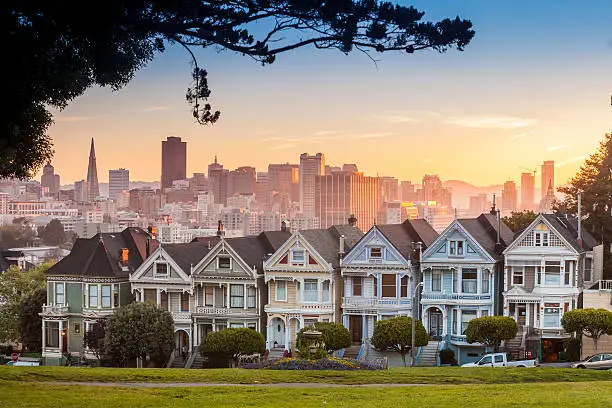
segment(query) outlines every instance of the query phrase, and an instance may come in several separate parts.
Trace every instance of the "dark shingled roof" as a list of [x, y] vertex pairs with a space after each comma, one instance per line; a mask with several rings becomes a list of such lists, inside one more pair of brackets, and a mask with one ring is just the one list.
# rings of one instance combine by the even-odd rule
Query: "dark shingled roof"
[[582, 250], [591, 251], [597, 244], [596, 239], [583, 227], [581, 227], [583, 244], [581, 249], [577, 242], [578, 232], [578, 220], [576, 216], [563, 214], [542, 214], [547, 221], [551, 224], [553, 228], [557, 231], [572, 245], [574, 249], [581, 253]]
[[216, 239], [204, 242], [199, 240], [187, 243], [175, 244], [167, 244], [161, 246], [186, 274], [191, 274], [191, 267], [196, 265], [206, 256], [219, 240], [219, 237], [213, 237]]
[[377, 229], [382, 232], [391, 243], [402, 255], [408, 261], [412, 260], [411, 252], [413, 248], [413, 242], [423, 242], [423, 251], [433, 243], [438, 236], [438, 234], [425, 219], [418, 219], [416, 220], [407, 220], [401, 224], [396, 224], [376, 225]]
[[496, 215], [490, 214], [481, 214], [478, 218], [460, 219], [457, 220], [466, 230], [487, 252], [494, 260], [503, 260], [502, 252], [513, 240], [514, 235], [504, 222], [500, 220], [500, 248], [496, 249], [498, 224]]
[[[69, 255], [51, 267], [46, 273], [51, 276], [56, 275], [72, 275], [92, 277], [126, 277], [140, 266], [146, 256], [146, 241], [149, 236], [147, 232], [139, 228], [130, 227], [119, 233], [100, 233], [89, 239], [77, 239]], [[128, 271], [123, 271], [120, 263], [121, 252], [123, 248], [128, 248]], [[150, 254], [155, 250], [158, 241], [150, 240]]]
[[363, 232], [356, 226], [344, 225], [336, 225], [326, 229], [301, 230], [300, 233], [308, 242], [327, 262], [331, 263], [333, 268], [339, 267], [339, 258], [338, 254], [340, 246], [340, 238], [343, 234], [345, 238], [345, 253], [349, 251], [359, 240], [363, 236]]

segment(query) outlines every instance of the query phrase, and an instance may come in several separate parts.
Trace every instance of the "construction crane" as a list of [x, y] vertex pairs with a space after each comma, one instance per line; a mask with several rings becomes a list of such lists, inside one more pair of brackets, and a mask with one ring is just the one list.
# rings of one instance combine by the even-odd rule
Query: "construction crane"
[[533, 172], [533, 176], [535, 179], [536, 171], [537, 173], [537, 168], [534, 168], [533, 170], [523, 167], [519, 166], [520, 169], [527, 170], [531, 172]]

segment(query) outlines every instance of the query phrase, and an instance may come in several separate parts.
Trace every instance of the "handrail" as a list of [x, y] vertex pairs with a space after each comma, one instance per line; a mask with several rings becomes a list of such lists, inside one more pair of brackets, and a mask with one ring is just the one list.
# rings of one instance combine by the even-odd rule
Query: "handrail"
[[165, 365], [166, 368], [170, 368], [175, 358], [175, 350], [173, 350], [170, 354], [170, 355]]
[[184, 368], [191, 368], [197, 356], [198, 353], [199, 355], [199, 350], [200, 349], [196, 348], [190, 353], [186, 363], [185, 364]]
[[599, 280], [599, 290], [602, 291], [612, 291], [612, 280]]

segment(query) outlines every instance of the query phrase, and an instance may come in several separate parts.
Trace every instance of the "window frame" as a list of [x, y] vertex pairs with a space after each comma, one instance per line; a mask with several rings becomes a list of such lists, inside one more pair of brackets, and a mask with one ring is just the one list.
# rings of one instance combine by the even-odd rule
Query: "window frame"
[[[65, 306], [66, 304], [66, 296], [65, 292], [66, 292], [65, 282], [55, 282], [54, 288], [55, 290], [55, 294], [54, 299], [55, 297], [55, 302], [54, 302], [56, 306]], [[62, 288], [62, 292], [61, 294], [62, 298], [62, 302], [58, 302], [58, 290], [56, 290], [60, 287]]]
[[331, 295], [330, 297], [331, 291], [331, 285], [329, 280], [324, 280], [326, 281], [321, 282], [321, 298], [322, 303], [329, 303], [331, 300]]
[[121, 297], [120, 292], [120, 285], [118, 284], [114, 284], [112, 290], [112, 300], [113, 308], [121, 307], [120, 306], [120, 301]]
[[[481, 293], [484, 294], [489, 294], [490, 292], [490, 280], [491, 274], [489, 270], [487, 269], [481, 269], [480, 274], [481, 274], [480, 278], [481, 282]], [[485, 289], [485, 285], [486, 287], [486, 292]]]
[[[164, 261], [156, 261], [154, 264], [154, 279], [168, 279], [170, 275], [170, 269], [168, 263]], [[165, 273], [160, 273], [159, 271], [159, 267], [161, 266], [165, 267]]]
[[[359, 276], [353, 276], [352, 279], [351, 286], [352, 292], [351, 290], [352, 296], [359, 297], [363, 296], [363, 277]], [[354, 289], [359, 288], [358, 292]]]
[[[88, 287], [88, 308], [98, 308], [99, 306], [99, 295], [98, 284], [89, 284]], [[95, 304], [96, 305], [92, 305], [92, 298], [96, 299]], [[95, 289], [95, 296], [92, 297], [92, 289]]]
[[[306, 252], [305, 248], [297, 247], [296, 248], [292, 248], [291, 251], [290, 261], [292, 265], [297, 265], [306, 264]], [[301, 261], [299, 257], [296, 258], [295, 254], [299, 254], [300, 252], [302, 255]]]
[[[204, 288], [203, 292], [204, 300], [204, 306], [207, 307], [214, 307], [214, 297], [215, 287], [210, 285], [205, 285]], [[208, 289], [210, 289], [210, 295], [206, 294]], [[208, 298], [210, 301], [210, 303], [208, 303]]]
[[[441, 292], [442, 290], [442, 271], [438, 270], [433, 270], [431, 271], [431, 275], [430, 290], [433, 292]], [[435, 287], [434, 286], [434, 281], [438, 281]], [[436, 280], [433, 276], [437, 276]]]
[[[275, 301], [286, 302], [287, 300], [287, 281], [283, 280], [275, 280]], [[279, 297], [279, 293], [283, 293], [284, 295], [283, 297]], [[281, 289], [281, 286], [284, 292], [280, 292], [279, 289]]]
[[[244, 290], [245, 289], [243, 284], [230, 284], [229, 286], [230, 304], [230, 308], [244, 308], [245, 304], [244, 305], [245, 298], [244, 300], [245, 295]], [[239, 294], [234, 293], [234, 289], [238, 289]]]
[[[461, 268], [461, 287], [462, 293], [473, 294], [478, 293], [478, 272], [477, 268]], [[473, 290], [467, 291], [466, 288], [466, 283], [473, 284]], [[464, 274], [475, 274], [474, 278], [466, 279]]]
[[[217, 270], [231, 270], [232, 268], [232, 259], [230, 256], [226, 256], [220, 255], [221, 256], [217, 256]], [[225, 261], [227, 260], [228, 262], [227, 266], [222, 266], [222, 260]]]
[[[397, 298], [397, 275], [395, 274], [383, 274], [385, 273], [381, 274], [381, 298]], [[388, 282], [391, 276], [393, 279], [393, 285], [388, 284], [390, 283], [385, 283], [385, 277], [389, 277], [387, 279]], [[393, 294], [389, 295], [390, 288], [393, 288]]]
[[[464, 336], [470, 321], [478, 317], [478, 311], [474, 310], [462, 310], [461, 315], [461, 335], [463, 335]], [[472, 316], [472, 318], [466, 322], [464, 319], [465, 314], [466, 315]], [[464, 326], [465, 323], [465, 328]]]
[[[190, 296], [188, 292], [180, 292], [179, 306], [180, 312], [189, 312], [190, 310]], [[184, 306], [186, 301], [186, 309]]]
[[[515, 268], [520, 268], [517, 266], [512, 266], [511, 269], [511, 286], [524, 286], [525, 282], [525, 268], [524, 266], [520, 266], [521, 270], [520, 271]], [[520, 283], [516, 283], [516, 282], [515, 278], [520, 276]]]
[[[369, 247], [368, 250], [368, 259], [370, 260], [377, 261], [381, 261], [383, 257], [383, 251], [382, 247], [374, 246], [376, 247]], [[375, 250], [377, 253], [377, 255], [374, 255]]]
[[256, 308], [257, 306], [257, 300], [256, 302], [257, 296], [257, 288], [254, 286], [248, 286], [247, 289], [247, 308]]
[[[319, 283], [317, 279], [304, 279], [303, 287], [302, 292], [303, 296], [302, 297], [302, 302], [307, 303], [317, 303], [318, 299]], [[312, 288], [314, 284], [314, 289]]]
[[[100, 294], [101, 303], [100, 303], [102, 308], [111, 308], [112, 302], [112, 286], [110, 285], [101, 285]], [[105, 289], [108, 289], [108, 293], [106, 296], [105, 293]], [[105, 301], [106, 298], [106, 303]]]

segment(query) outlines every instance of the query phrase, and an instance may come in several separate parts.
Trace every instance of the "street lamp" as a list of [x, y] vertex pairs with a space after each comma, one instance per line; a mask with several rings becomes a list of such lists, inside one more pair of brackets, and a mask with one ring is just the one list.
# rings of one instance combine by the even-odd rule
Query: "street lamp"
[[414, 352], [415, 348], [415, 322], [417, 314], [417, 300], [418, 288], [424, 284], [421, 281], [421, 266], [422, 246], [422, 242], [412, 242], [412, 244], [418, 246], [419, 253], [418, 254], [418, 270], [413, 275], [413, 282], [419, 282], [414, 285], [412, 300], [412, 308], [411, 331], [411, 347], [410, 351], [411, 359], [410, 366], [413, 367], [414, 365], [415, 356]]

